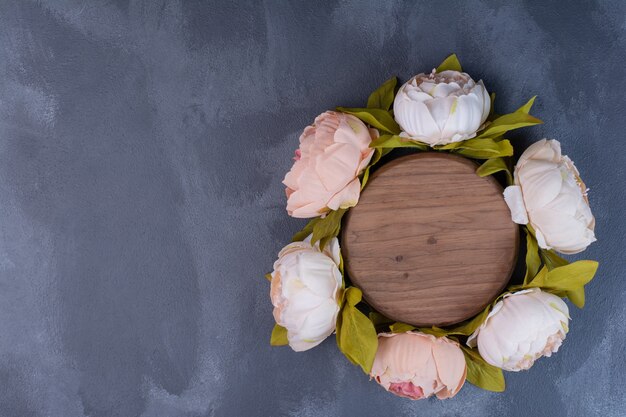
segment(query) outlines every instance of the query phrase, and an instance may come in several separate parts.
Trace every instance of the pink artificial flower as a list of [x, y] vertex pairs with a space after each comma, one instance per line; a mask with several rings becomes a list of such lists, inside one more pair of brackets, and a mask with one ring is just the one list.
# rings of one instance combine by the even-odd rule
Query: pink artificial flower
[[416, 332], [409, 332], [396, 334], [384, 333], [378, 335], [378, 348], [370, 375], [385, 389], [399, 396], [416, 400], [426, 398], [435, 395], [440, 399], [450, 398], [458, 392], [464, 384], [466, 376], [466, 365], [463, 353], [457, 343], [444, 337], [438, 338], [434, 336]]
[[368, 164], [374, 152], [368, 145], [379, 135], [375, 129], [370, 129], [360, 120], [353, 115], [329, 111], [318, 116], [313, 125], [306, 128], [300, 137], [300, 147], [295, 153], [294, 164], [282, 182], [286, 185], [287, 209], [290, 216], [300, 218], [308, 218], [320, 216], [331, 210], [351, 207], [357, 204], [361, 186], [358, 177]]

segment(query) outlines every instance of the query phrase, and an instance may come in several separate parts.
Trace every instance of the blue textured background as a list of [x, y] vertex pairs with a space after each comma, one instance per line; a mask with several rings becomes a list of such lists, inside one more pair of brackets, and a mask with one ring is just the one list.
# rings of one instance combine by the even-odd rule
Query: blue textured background
[[[624, 194], [626, 190], [625, 94], [626, 2], [510, 2], [473, 1], [408, 3], [385, 1], [297, 2], [93, 1], [0, 1], [0, 416], [17, 416], [225, 416], [608, 416], [626, 416], [626, 304]], [[599, 240], [583, 256], [602, 262], [597, 279], [587, 288], [588, 304], [582, 312], [572, 307], [571, 333], [557, 356], [539, 361], [529, 372], [507, 374], [508, 391], [499, 395], [468, 385], [453, 400], [413, 402], [388, 395], [343, 358], [332, 339], [314, 350], [300, 354], [267, 345], [272, 319], [265, 274], [279, 249], [303, 223], [286, 216], [282, 181], [301, 130], [319, 113], [336, 105], [359, 106], [376, 86], [395, 73], [405, 80], [414, 73], [430, 70], [451, 52], [457, 52], [466, 71], [498, 93], [497, 110], [512, 111], [534, 94], [540, 95], [534, 112], [547, 124], [511, 135], [519, 150], [543, 136], [559, 139], [589, 185]]]

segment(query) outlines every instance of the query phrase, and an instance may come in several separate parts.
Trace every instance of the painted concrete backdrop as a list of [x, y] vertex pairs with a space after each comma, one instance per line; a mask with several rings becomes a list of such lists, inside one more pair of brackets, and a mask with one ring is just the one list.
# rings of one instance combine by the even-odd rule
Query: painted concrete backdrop
[[[625, 213], [626, 117], [625, 96], [626, 3], [621, 1], [445, 2], [357, 1], [318, 2], [300, 1], [18, 1], [0, 1], [0, 417], [165, 416], [185, 417], [468, 416], [626, 416], [626, 286]], [[332, 339], [302, 354], [267, 345], [273, 322], [265, 278], [279, 249], [304, 222], [287, 217], [282, 183], [302, 129], [319, 113], [336, 105], [359, 106], [376, 86], [395, 73], [404, 80], [418, 72], [430, 70], [451, 52], [457, 52], [466, 70], [498, 94], [497, 110], [512, 111], [537, 93], [536, 113], [546, 124], [510, 135], [519, 150], [545, 136], [560, 140], [567, 154], [576, 162], [589, 188], [599, 239], [583, 256], [601, 261], [600, 273], [587, 290], [588, 304], [582, 312], [572, 307], [571, 333], [557, 356], [539, 362], [528, 372], [507, 374], [508, 391], [499, 395], [467, 386], [453, 400], [412, 402], [389, 395], [343, 358]]]

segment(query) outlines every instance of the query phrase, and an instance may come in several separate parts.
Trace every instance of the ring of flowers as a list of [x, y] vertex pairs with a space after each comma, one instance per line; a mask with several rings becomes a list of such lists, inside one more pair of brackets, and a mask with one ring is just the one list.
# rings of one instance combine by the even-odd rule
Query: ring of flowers
[[[296, 218], [313, 218], [279, 253], [272, 273], [265, 275], [271, 282], [270, 294], [276, 322], [269, 341], [273, 346], [288, 345], [295, 351], [304, 351], [316, 346], [334, 332], [340, 352], [388, 391], [402, 397], [420, 399], [434, 395], [440, 399], [453, 397], [467, 381], [483, 389], [500, 392], [505, 388], [503, 371], [527, 370], [538, 358], [557, 352], [569, 329], [569, 311], [563, 297], [581, 309], [585, 302], [584, 286], [595, 276], [598, 265], [597, 261], [581, 260], [570, 263], [556, 252], [568, 255], [583, 252], [595, 239], [594, 230], [595, 222], [589, 206], [586, 187], [572, 161], [563, 155], [558, 141], [544, 139], [531, 145], [512, 167], [513, 145], [504, 135], [511, 130], [543, 123], [529, 114], [535, 97], [512, 113], [501, 115], [494, 113], [494, 94], [489, 95], [482, 81], [476, 82], [462, 70], [456, 55], [452, 55], [429, 74], [418, 74], [398, 89], [395, 76], [369, 95], [366, 108], [337, 107], [336, 111], [323, 113], [302, 134], [293, 167], [285, 177], [288, 214]], [[346, 281], [338, 238], [342, 217], [349, 208], [357, 205], [361, 190], [366, 186], [371, 169], [395, 148], [410, 148], [419, 152], [449, 152], [483, 162], [476, 171], [478, 176], [501, 175], [507, 182], [503, 197], [511, 211], [512, 220], [524, 229], [526, 238], [525, 273], [473, 318], [454, 326], [419, 328], [384, 317], [363, 302], [361, 290]]]

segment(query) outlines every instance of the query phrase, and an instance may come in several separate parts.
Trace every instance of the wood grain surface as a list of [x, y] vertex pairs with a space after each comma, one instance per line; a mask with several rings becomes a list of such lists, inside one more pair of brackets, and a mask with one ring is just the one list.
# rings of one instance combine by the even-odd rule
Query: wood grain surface
[[348, 276], [363, 292], [365, 300], [383, 315], [395, 320], [419, 326], [448, 325], [468, 319], [479, 312], [500, 293], [508, 282], [516, 261], [519, 244], [519, 228], [511, 219], [510, 212], [503, 199], [501, 187], [493, 177], [481, 178], [474, 173], [478, 165], [469, 160], [449, 154], [430, 152], [410, 155], [389, 162], [374, 173], [361, 196], [358, 205], [349, 211], [344, 221], [342, 243]]

